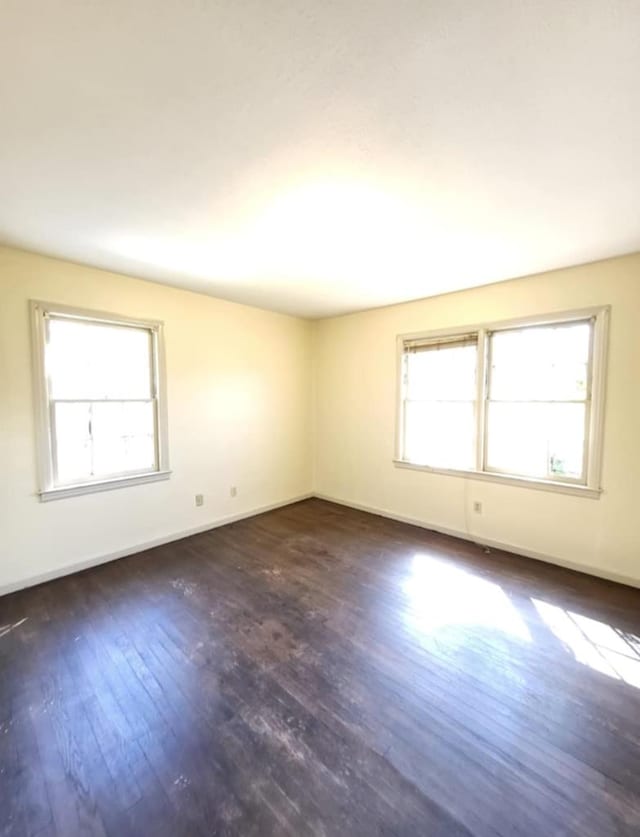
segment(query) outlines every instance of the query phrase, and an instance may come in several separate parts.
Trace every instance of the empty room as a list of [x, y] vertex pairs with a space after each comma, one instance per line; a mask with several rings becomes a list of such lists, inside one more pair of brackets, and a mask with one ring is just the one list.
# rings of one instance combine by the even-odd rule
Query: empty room
[[632, 0], [272, 0], [2, 0], [0, 15], [0, 837], [640, 837], [640, 5]]

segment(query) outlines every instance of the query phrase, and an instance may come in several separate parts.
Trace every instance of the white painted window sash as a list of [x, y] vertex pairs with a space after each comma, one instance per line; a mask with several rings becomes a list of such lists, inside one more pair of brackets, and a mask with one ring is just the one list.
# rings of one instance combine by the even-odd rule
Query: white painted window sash
[[[396, 422], [395, 464], [399, 467], [541, 489], [596, 498], [602, 493], [601, 482], [606, 363], [607, 358], [609, 307], [603, 306], [479, 325], [427, 332], [399, 335], [397, 339], [398, 380]], [[491, 359], [491, 334], [500, 331], [583, 322], [591, 321], [591, 336], [588, 362], [586, 398], [578, 402], [585, 405], [585, 422], [583, 472], [580, 479], [550, 474], [546, 478], [534, 478], [487, 468], [488, 408], [490, 393]], [[412, 342], [427, 341], [466, 335], [477, 333], [477, 361], [475, 443], [475, 468], [470, 470], [447, 469], [415, 464], [406, 459], [405, 441], [406, 344]]]
[[[158, 321], [139, 320], [114, 314], [31, 300], [30, 305], [32, 325], [34, 398], [35, 403], [39, 498], [44, 501], [166, 479], [170, 477], [168, 446], [166, 393], [164, 362], [163, 324]], [[62, 318], [118, 326], [139, 328], [148, 331], [150, 343], [150, 397], [127, 399], [54, 399], [50, 397], [51, 388], [46, 369], [46, 352], [49, 318], [57, 316]], [[155, 463], [152, 469], [119, 473], [71, 484], [61, 483], [58, 478], [58, 465], [55, 454], [55, 403], [99, 403], [103, 402], [118, 403], [153, 403]]]
[[596, 318], [592, 316], [547, 323], [541, 325], [529, 324], [524, 326], [495, 329], [491, 332], [485, 332], [489, 348], [489, 355], [491, 350], [491, 334], [507, 331], [519, 331], [525, 328], [551, 328], [566, 325], [570, 326], [579, 323], [588, 323], [590, 327], [590, 333], [587, 366], [586, 395], [585, 399], [562, 400], [528, 399], [518, 402], [509, 401], [505, 402], [498, 399], [491, 399], [491, 387], [492, 365], [489, 358], [487, 365], [484, 406], [485, 418], [484, 449], [485, 453], [480, 470], [491, 473], [510, 475], [511, 472], [489, 467], [486, 457], [486, 451], [488, 443], [489, 424], [487, 417], [490, 403], [521, 403], [525, 404], [548, 403], [561, 404], [576, 403], [585, 406], [585, 423], [582, 462], [582, 473], [577, 477], [558, 475], [548, 472], [543, 479], [549, 482], [580, 485], [587, 485], [588, 460], [590, 451], [589, 437], [592, 391], [592, 384], [591, 380], [592, 368], [593, 341], [596, 325]]

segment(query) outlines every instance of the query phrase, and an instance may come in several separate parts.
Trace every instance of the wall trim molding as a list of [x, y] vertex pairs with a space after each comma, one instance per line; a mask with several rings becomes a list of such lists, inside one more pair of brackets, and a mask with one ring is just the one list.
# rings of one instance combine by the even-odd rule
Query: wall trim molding
[[609, 572], [585, 565], [552, 556], [515, 545], [485, 538], [478, 538], [465, 531], [453, 529], [434, 524], [415, 518], [377, 507], [365, 505], [317, 492], [313, 496], [319, 499], [357, 510], [416, 526], [424, 529], [464, 540], [481, 546], [508, 552], [519, 556], [533, 559], [539, 561], [636, 588], [640, 588], [640, 579], [613, 572]]
[[309, 492], [278, 502], [262, 506], [243, 512], [222, 517], [201, 525], [160, 537], [109, 553], [103, 554], [86, 559], [34, 576], [28, 577], [19, 581], [0, 586], [0, 596], [33, 586], [141, 552], [194, 535], [199, 534], [241, 520], [257, 516], [316, 496]]

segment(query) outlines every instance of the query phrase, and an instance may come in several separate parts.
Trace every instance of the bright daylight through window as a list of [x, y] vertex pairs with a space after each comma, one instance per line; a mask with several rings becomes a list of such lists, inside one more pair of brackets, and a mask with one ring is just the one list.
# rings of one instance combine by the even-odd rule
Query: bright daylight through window
[[521, 323], [505, 323], [457, 333], [429, 334], [399, 338], [400, 360], [399, 450], [397, 464], [438, 471], [459, 472], [486, 479], [532, 481], [560, 489], [564, 488], [598, 492], [604, 386], [606, 308]]
[[167, 472], [160, 343], [162, 324], [131, 321], [105, 315], [75, 312], [71, 309], [33, 304], [40, 410], [41, 495], [60, 496], [166, 477]]

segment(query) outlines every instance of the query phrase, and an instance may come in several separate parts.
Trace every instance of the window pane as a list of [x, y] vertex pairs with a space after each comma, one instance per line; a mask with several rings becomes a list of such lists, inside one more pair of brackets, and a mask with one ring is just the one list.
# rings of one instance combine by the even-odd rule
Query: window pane
[[58, 484], [71, 484], [122, 473], [154, 470], [156, 466], [154, 435], [154, 407], [152, 402], [111, 402], [73, 403], [57, 402], [55, 408], [56, 451]]
[[477, 346], [471, 345], [462, 347], [434, 349], [407, 354], [407, 398], [411, 400], [462, 401], [475, 400], [477, 353]]
[[154, 470], [155, 466], [154, 423], [153, 402], [98, 402], [93, 405], [92, 429], [93, 445], [93, 461], [94, 475], [100, 477], [126, 472]]
[[497, 332], [491, 335], [491, 387], [490, 396], [492, 400], [523, 401], [546, 400], [569, 401], [586, 399], [591, 324], [586, 321], [576, 324], [551, 327], [531, 327], [513, 331]]
[[85, 481], [91, 477], [92, 470], [91, 459], [91, 439], [89, 433], [91, 404], [57, 403], [54, 408], [55, 412], [55, 453], [57, 464], [58, 483], [67, 484]]
[[405, 402], [405, 445], [404, 456], [408, 461], [418, 464], [457, 469], [469, 469], [474, 467], [475, 410], [473, 402]]
[[487, 468], [511, 474], [543, 478], [547, 477], [580, 479], [583, 475], [583, 452], [586, 405], [577, 403], [490, 403], [488, 415]]
[[46, 351], [46, 364], [50, 385], [50, 395], [52, 399], [112, 399], [151, 398], [151, 345], [150, 332], [146, 329], [53, 318], [48, 322], [48, 341]]
[[409, 461], [434, 467], [465, 469], [474, 467], [475, 452], [475, 410], [477, 345], [469, 345], [426, 350], [406, 354], [406, 387], [404, 457]]

